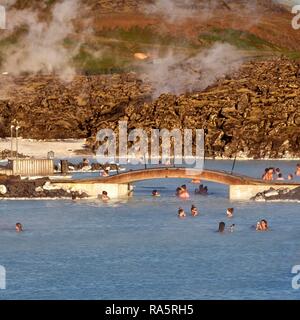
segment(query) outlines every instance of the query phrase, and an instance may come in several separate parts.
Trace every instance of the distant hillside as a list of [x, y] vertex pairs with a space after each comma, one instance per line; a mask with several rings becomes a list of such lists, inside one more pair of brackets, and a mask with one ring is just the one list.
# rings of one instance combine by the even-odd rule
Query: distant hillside
[[[158, 57], [164, 56], [170, 50], [192, 56], [204, 48], [211, 46], [214, 42], [226, 42], [238, 48], [244, 56], [256, 57], [260, 58], [265, 57], [283, 55], [295, 59], [300, 58], [300, 31], [293, 30], [291, 26], [292, 15], [287, 8], [270, 0], [245, 1], [197, 0], [178, 1], [174, 0], [146, 0], [142, 1], [132, 0], [88, 0], [79, 2], [79, 8], [73, 20], [75, 27], [60, 40], [63, 47], [69, 53], [72, 66], [76, 69], [76, 73], [83, 73], [96, 74], [101, 73], [124, 72], [141, 68], [144, 62], [136, 59], [134, 53], [141, 52]], [[22, 14], [22, 9], [29, 16], [28, 12], [38, 12], [39, 22], [48, 23], [54, 15], [52, 11], [56, 4], [63, 2], [58, 0], [16, 0], [9, 10], [18, 11]], [[0, 56], [2, 64], [6, 67], [5, 63], [6, 55], [11, 56], [11, 47], [16, 48], [34, 23], [27, 19], [23, 24], [14, 29], [14, 32], [0, 31]], [[15, 60], [19, 61], [22, 57], [18, 56]], [[78, 0], [72, 0], [72, 4]], [[16, 65], [14, 61], [10, 64]]]

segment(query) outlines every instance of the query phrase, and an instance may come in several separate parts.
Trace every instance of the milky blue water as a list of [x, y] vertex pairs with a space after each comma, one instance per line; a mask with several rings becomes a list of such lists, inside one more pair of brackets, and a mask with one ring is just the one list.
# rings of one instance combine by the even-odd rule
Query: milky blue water
[[[187, 180], [153, 180], [135, 184], [135, 196], [127, 201], [118, 201], [104, 204], [99, 201], [0, 201], [0, 264], [6, 268], [6, 290], [0, 290], [0, 299], [300, 299], [300, 291], [292, 289], [292, 266], [300, 264], [300, 203], [274, 203], [230, 202], [227, 198], [227, 188], [221, 185], [208, 183], [210, 195], [206, 197], [193, 195], [191, 200], [183, 201], [176, 198], [173, 193], [177, 186], [186, 183], [192, 191], [195, 187]], [[248, 161], [237, 163], [235, 171], [258, 177], [266, 166], [280, 166], [285, 173], [294, 172], [295, 162], [278, 162]], [[185, 220], [177, 219], [177, 210], [181, 205], [188, 213], [192, 203], [200, 209], [200, 216], [193, 218], [189, 215]], [[268, 219], [271, 231], [263, 233], [256, 232], [250, 227], [263, 218]], [[235, 232], [221, 235], [215, 232], [221, 220], [228, 225], [236, 223]], [[231, 170], [232, 161], [208, 161], [207, 167]], [[235, 207], [235, 217], [229, 220], [225, 217], [226, 207]], [[18, 235], [14, 230], [14, 224], [19, 221], [24, 225], [25, 231]], [[161, 191], [161, 198], [153, 198], [149, 195], [154, 187]]]

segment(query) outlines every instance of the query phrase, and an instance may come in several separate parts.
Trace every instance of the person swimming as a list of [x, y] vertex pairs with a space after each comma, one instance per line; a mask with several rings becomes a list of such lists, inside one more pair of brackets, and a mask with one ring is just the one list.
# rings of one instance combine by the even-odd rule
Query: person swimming
[[279, 173], [276, 180], [284, 180], [284, 178], [282, 174], [283, 173]]
[[203, 186], [203, 184], [201, 184], [198, 189], [195, 189], [195, 193], [198, 194], [203, 195], [207, 195], [208, 193], [208, 188], [207, 186]]
[[234, 232], [235, 224], [232, 224], [229, 228], [229, 232], [232, 232], [230, 233]]
[[269, 229], [267, 220], [263, 219], [260, 221], [261, 225], [262, 231], [268, 231]]
[[17, 222], [19, 223], [16, 223], [15, 229], [16, 227], [16, 232], [18, 232], [18, 233], [23, 231], [23, 227], [21, 223]]
[[295, 173], [296, 176], [300, 176], [300, 164], [297, 164], [296, 170]]
[[178, 213], [178, 217], [181, 218], [181, 219], [186, 217], [186, 215], [185, 211], [181, 208], [179, 208]]
[[228, 218], [232, 218], [233, 216], [234, 208], [228, 208], [226, 214]]
[[193, 205], [192, 204], [191, 211], [191, 215], [194, 217], [198, 215], [199, 214], [198, 211], [197, 207]]
[[186, 199], [190, 197], [190, 196], [187, 189], [186, 185], [182, 185], [182, 186], [177, 188], [176, 191], [176, 196], [180, 197], [178, 198]]
[[109, 175], [109, 170], [105, 170], [107, 169], [103, 170], [103, 172], [100, 172], [101, 176], [104, 177], [108, 177]]
[[220, 222], [219, 225], [218, 231], [219, 233], [223, 233], [225, 230], [225, 223], [224, 222]]
[[160, 195], [158, 191], [157, 190], [153, 190], [152, 192], [152, 196], [155, 197], [159, 197]]
[[103, 201], [107, 201], [111, 199], [110, 198], [108, 195], [107, 191], [103, 191], [101, 197], [101, 198]]
[[256, 225], [256, 231], [268, 231], [269, 229], [267, 220], [263, 219], [259, 221], [258, 221]]

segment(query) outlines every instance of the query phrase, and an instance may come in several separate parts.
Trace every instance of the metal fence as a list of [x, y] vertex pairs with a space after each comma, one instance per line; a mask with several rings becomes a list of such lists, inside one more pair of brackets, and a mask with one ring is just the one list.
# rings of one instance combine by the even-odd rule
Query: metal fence
[[53, 160], [49, 159], [16, 159], [11, 161], [11, 163], [13, 175], [30, 176], [46, 176], [53, 175], [54, 173], [54, 164]]

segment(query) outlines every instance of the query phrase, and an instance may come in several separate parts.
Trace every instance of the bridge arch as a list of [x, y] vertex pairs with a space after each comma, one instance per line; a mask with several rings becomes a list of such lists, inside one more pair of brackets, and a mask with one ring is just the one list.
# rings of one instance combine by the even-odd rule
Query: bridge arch
[[186, 168], [154, 168], [152, 169], [134, 170], [121, 173], [107, 177], [102, 177], [92, 180], [95, 182], [107, 183], [114, 184], [129, 184], [135, 182], [147, 180], [158, 179], [172, 178], [189, 179], [198, 179], [211, 182], [228, 185], [240, 185], [255, 184], [259, 184], [260, 180], [251, 178], [244, 176], [235, 174], [231, 174], [227, 172], [223, 171], [206, 170], [202, 170]]

